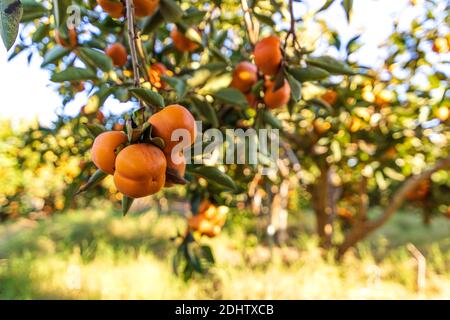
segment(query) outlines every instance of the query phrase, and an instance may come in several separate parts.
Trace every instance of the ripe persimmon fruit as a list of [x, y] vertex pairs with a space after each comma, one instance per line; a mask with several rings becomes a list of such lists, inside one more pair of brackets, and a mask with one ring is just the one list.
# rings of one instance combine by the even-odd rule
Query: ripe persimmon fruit
[[[172, 150], [177, 144], [182, 143], [183, 149], [193, 144], [196, 138], [196, 126], [194, 117], [186, 108], [177, 104], [168, 106], [151, 116], [148, 121], [152, 126], [152, 133], [154, 136], [162, 138], [165, 143], [165, 146], [163, 150], [165, 154], [170, 154]], [[181, 142], [177, 141], [172, 141], [172, 133], [178, 129], [183, 129], [187, 130], [189, 141], [185, 141]]]
[[160, 63], [155, 63], [150, 66], [149, 70], [150, 82], [155, 88], [159, 89], [163, 89], [167, 88], [167, 83], [161, 80], [161, 76], [166, 76], [168, 75], [168, 71], [164, 64]]
[[447, 41], [447, 39], [443, 38], [436, 38], [433, 42], [432, 49], [434, 52], [439, 53], [446, 53], [449, 51], [449, 47], [450, 47]]
[[282, 57], [281, 46], [279, 38], [275, 36], [270, 36], [263, 39], [255, 46], [254, 53], [254, 59], [256, 65], [264, 75], [273, 76], [278, 72], [283, 56]]
[[193, 216], [188, 219], [188, 225], [190, 230], [196, 231], [202, 235], [207, 235], [205, 236], [212, 237], [217, 236], [220, 232], [226, 221], [227, 214], [228, 208], [224, 206], [217, 207], [209, 202], [208, 200], [204, 200], [200, 205], [198, 210], [198, 214]]
[[128, 54], [126, 48], [120, 43], [115, 43], [113, 44], [112, 44], [107, 48], [105, 52], [112, 60], [114, 65], [118, 67], [123, 67], [126, 63], [128, 59]]
[[166, 159], [162, 151], [157, 147], [151, 144], [140, 143], [130, 145], [120, 151], [116, 158], [115, 164], [114, 181], [116, 188], [125, 195], [134, 198], [139, 198], [154, 194], [160, 190], [165, 185], [166, 171]]
[[328, 103], [328, 104], [333, 105], [337, 102], [338, 96], [337, 92], [333, 90], [327, 90], [321, 97], [321, 99]]
[[77, 35], [75, 28], [69, 28], [67, 34], [67, 38], [64, 38], [61, 33], [57, 28], [55, 31], [55, 42], [60, 45], [66, 48], [72, 48], [76, 46], [77, 46], [78, 42]]
[[102, 111], [98, 110], [100, 111], [97, 111], [96, 115], [96, 119], [101, 123], [103, 123], [105, 120], [105, 116]]
[[199, 48], [199, 44], [189, 39], [181, 32], [175, 27], [171, 31], [170, 35], [172, 39], [174, 46], [178, 51], [183, 52], [192, 52], [198, 49]]
[[291, 93], [291, 89], [289, 83], [285, 79], [282, 87], [274, 91], [275, 82], [271, 81], [266, 81], [266, 88], [264, 96], [264, 101], [267, 107], [271, 109], [277, 108], [285, 105], [289, 102]]
[[152, 15], [158, 7], [160, 0], [133, 0], [133, 1], [135, 8], [135, 15], [139, 17], [143, 17]]
[[121, 123], [115, 123], [113, 126], [113, 130], [118, 131], [123, 131], [125, 129], [125, 125]]
[[121, 18], [124, 14], [125, 10], [125, 6], [124, 5], [121, 1], [115, 0], [97, 0], [98, 5], [107, 13], [113, 18], [117, 18], [115, 19]]
[[97, 168], [108, 174], [114, 174], [115, 169], [116, 150], [119, 146], [127, 141], [127, 135], [120, 131], [108, 131], [102, 133], [95, 138], [91, 151], [92, 159]]
[[331, 123], [328, 121], [321, 118], [318, 118], [313, 121], [313, 127], [317, 134], [322, 135], [328, 131], [331, 127]]
[[258, 103], [257, 97], [254, 94], [250, 92], [245, 95], [245, 97], [248, 103], [251, 108], [256, 108], [256, 107]]
[[230, 86], [239, 90], [243, 93], [248, 93], [251, 89], [254, 84], [258, 81], [257, 67], [253, 64], [247, 61], [243, 61], [236, 65], [233, 74], [232, 81]]

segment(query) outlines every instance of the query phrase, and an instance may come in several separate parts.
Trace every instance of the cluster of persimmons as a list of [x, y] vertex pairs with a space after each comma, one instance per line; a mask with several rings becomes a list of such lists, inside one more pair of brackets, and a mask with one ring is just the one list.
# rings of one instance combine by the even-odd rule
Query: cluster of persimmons
[[178, 142], [172, 141], [171, 137], [173, 132], [178, 129], [185, 129], [189, 135], [189, 141], [181, 142], [186, 146], [190, 145], [195, 141], [196, 133], [195, 121], [191, 113], [181, 105], [170, 105], [151, 116], [148, 120], [153, 135], [162, 139], [164, 143], [163, 148], [151, 143], [129, 143], [128, 135], [121, 131], [106, 131], [97, 136], [92, 147], [92, 159], [97, 168], [106, 173], [113, 175], [116, 188], [125, 195], [131, 198], [139, 198], [154, 194], [163, 188], [172, 186], [172, 182], [167, 177], [166, 173], [169, 169], [177, 176], [181, 178], [185, 175], [186, 163], [182, 150], [175, 156], [171, 153]]
[[211, 204], [208, 200], [204, 200], [200, 205], [198, 210], [198, 214], [191, 217], [188, 222], [189, 228], [191, 231], [210, 237], [214, 237], [220, 234], [221, 230], [225, 223], [227, 217], [228, 207], [224, 206], [220, 206], [218, 207], [213, 204]]
[[288, 81], [284, 79], [281, 85], [277, 86], [274, 78], [280, 71], [283, 59], [283, 55], [279, 38], [275, 36], [268, 36], [256, 44], [253, 54], [255, 64], [245, 61], [238, 63], [234, 71], [232, 79], [231, 86], [239, 90], [245, 95], [250, 106], [255, 107], [258, 103], [260, 99], [257, 93], [252, 92], [252, 88], [259, 81], [261, 73], [264, 81], [264, 95], [263, 99], [264, 103], [268, 108], [273, 109], [286, 105], [290, 101], [291, 89]]

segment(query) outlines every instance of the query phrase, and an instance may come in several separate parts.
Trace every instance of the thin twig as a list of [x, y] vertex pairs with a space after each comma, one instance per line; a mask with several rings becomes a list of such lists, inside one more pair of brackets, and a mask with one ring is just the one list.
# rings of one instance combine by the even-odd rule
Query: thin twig
[[143, 73], [145, 79], [151, 86], [149, 71], [147, 67], [147, 55], [141, 39], [140, 36], [139, 31], [135, 30], [136, 38], [136, 45], [141, 64], [140, 63], [142, 73]]
[[289, 0], [289, 4], [288, 4], [290, 16], [290, 28], [287, 33], [286, 36], [284, 46], [284, 51], [286, 51], [286, 49], [288, 42], [289, 38], [292, 37], [292, 41], [294, 46], [294, 49], [300, 51], [300, 53], [302, 49], [298, 41], [296, 33], [296, 20], [295, 18], [293, 0]]
[[127, 20], [128, 36], [131, 53], [132, 64], [133, 68], [134, 79], [134, 83], [136, 87], [140, 87], [140, 79], [138, 59], [137, 51], [136, 46], [136, 40], [137, 38], [135, 34], [134, 10], [134, 5], [132, 0], [125, 0], [126, 4], [126, 12]]
[[241, 7], [244, 13], [244, 19], [246, 27], [247, 34], [249, 39], [249, 41], [252, 47], [253, 48], [258, 39], [259, 33], [259, 24], [251, 17], [250, 10], [248, 6], [247, 0], [241, 0]]

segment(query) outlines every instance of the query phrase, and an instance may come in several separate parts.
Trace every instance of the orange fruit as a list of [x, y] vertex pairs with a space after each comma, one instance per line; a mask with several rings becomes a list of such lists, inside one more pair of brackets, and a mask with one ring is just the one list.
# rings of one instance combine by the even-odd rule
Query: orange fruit
[[135, 15], [138, 17], [143, 17], [152, 15], [156, 10], [159, 4], [160, 0], [134, 0], [135, 11]]
[[154, 136], [162, 138], [165, 142], [165, 146], [163, 150], [165, 154], [170, 154], [173, 148], [180, 142], [178, 141], [172, 141], [172, 133], [178, 129], [183, 129], [187, 130], [189, 141], [183, 141], [182, 143], [183, 149], [193, 144], [196, 138], [196, 129], [195, 120], [191, 113], [184, 107], [177, 104], [168, 106], [151, 116], [148, 121], [152, 126], [152, 132]]
[[73, 28], [69, 28], [68, 31], [67, 38], [63, 38], [62, 34], [61, 33], [57, 28], [55, 31], [55, 42], [60, 45], [66, 48], [71, 48], [75, 47], [78, 43], [76, 30]]
[[254, 52], [254, 58], [256, 66], [260, 69], [262, 73], [266, 75], [271, 76], [275, 75], [278, 71], [283, 57], [282, 58], [281, 46], [279, 38], [275, 36], [269, 36], [260, 41], [255, 47]]
[[112, 60], [114, 65], [118, 67], [123, 67], [126, 63], [128, 59], [128, 54], [126, 48], [120, 43], [115, 43], [113, 44], [112, 44], [107, 48], [105, 52]]
[[317, 134], [321, 135], [327, 132], [331, 127], [331, 123], [321, 118], [318, 118], [313, 121], [313, 126]]
[[115, 123], [113, 126], [113, 130], [118, 131], [123, 131], [125, 127], [124, 124], [120, 123]]
[[172, 39], [174, 46], [178, 51], [185, 52], [192, 52], [198, 49], [200, 45], [191, 40], [186, 37], [182, 32], [178, 31], [176, 27], [174, 27], [171, 32], [170, 35]]
[[201, 234], [211, 238], [219, 235], [221, 231], [221, 227], [216, 225], [212, 222], [208, 220], [201, 220], [199, 225], [198, 232]]
[[97, 0], [98, 5], [107, 13], [113, 18], [117, 18], [116, 19], [120, 18], [124, 16], [125, 8], [124, 4], [120, 1], [114, 0]]
[[105, 119], [105, 117], [102, 111], [99, 110], [96, 114], [96, 119], [101, 123], [103, 123]]
[[212, 205], [209, 200], [205, 199], [207, 200], [203, 200], [200, 204], [198, 208], [198, 212], [201, 213], [203, 213]]
[[350, 132], [352, 132], [354, 133], [364, 128], [364, 122], [359, 118], [353, 115], [351, 118], [350, 124], [348, 128], [349, 128]]
[[158, 192], [165, 185], [166, 171], [166, 159], [162, 151], [157, 147], [151, 144], [146, 144], [142, 143], [130, 145], [123, 149], [117, 156], [115, 163], [114, 182], [117, 189], [125, 195], [134, 198], [144, 197]]
[[167, 83], [161, 80], [161, 76], [166, 76], [168, 75], [168, 71], [164, 64], [160, 63], [155, 63], [150, 66], [149, 71], [150, 78], [150, 82], [155, 88], [159, 89], [163, 89], [167, 88]]
[[277, 108], [285, 105], [289, 102], [290, 98], [291, 90], [289, 83], [284, 79], [284, 85], [280, 88], [273, 92], [273, 90], [275, 83], [272, 81], [266, 81], [266, 89], [264, 97], [264, 101], [267, 107], [271, 109]]
[[444, 38], [436, 38], [433, 43], [432, 48], [433, 51], [437, 53], [447, 53], [449, 50], [449, 44], [448, 44], [446, 39]]
[[192, 231], [196, 231], [200, 233], [201, 235], [205, 235], [209, 237], [213, 237], [218, 235], [221, 231], [221, 227], [217, 225], [216, 225], [211, 221], [206, 218], [204, 214], [200, 213], [189, 218], [188, 223], [189, 227]]
[[251, 93], [246, 94], [245, 97], [250, 107], [255, 108], [256, 108], [256, 107], [258, 103], [258, 101], [256, 97], [253, 93], [249, 92]]
[[[172, 159], [172, 157], [170, 153], [169, 154], [165, 154], [167, 163], [167, 167], [173, 169], [177, 172], [180, 177], [184, 177], [186, 169], [186, 161], [182, 153], [179, 154], [179, 157], [181, 157], [180, 161], [175, 161], [175, 159]], [[174, 184], [166, 180], [165, 187], [170, 187], [174, 185]]]
[[258, 80], [257, 67], [253, 64], [249, 62], [244, 61], [237, 64], [233, 73], [232, 81], [230, 86], [239, 90], [243, 93], [246, 93], [250, 91], [252, 87]]
[[93, 161], [97, 168], [109, 174], [113, 174], [115, 169], [116, 150], [119, 146], [127, 141], [127, 136], [125, 133], [117, 131], [108, 131], [102, 133], [95, 138], [91, 151]]
[[335, 104], [338, 98], [338, 95], [336, 91], [332, 90], [327, 90], [321, 97], [321, 99], [328, 103], [328, 104], [333, 105]]
[[392, 146], [390, 147], [386, 150], [384, 154], [384, 158], [387, 159], [392, 160], [396, 158], [397, 154], [396, 148]]

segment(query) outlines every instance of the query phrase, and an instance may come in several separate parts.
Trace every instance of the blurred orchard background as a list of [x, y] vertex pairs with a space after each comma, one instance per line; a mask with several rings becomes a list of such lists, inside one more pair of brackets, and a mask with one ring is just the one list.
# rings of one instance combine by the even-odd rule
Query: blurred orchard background
[[[109, 177], [87, 192], [74, 196], [95, 170], [88, 153], [93, 140], [83, 123], [95, 123], [111, 129], [121, 125], [139, 103], [122, 83], [131, 72], [131, 62], [121, 68], [90, 65], [89, 60], [73, 48], [64, 48], [54, 42], [57, 26], [52, 0], [23, 0], [24, 11], [18, 39], [8, 52], [0, 45], [0, 299], [410, 299], [450, 299], [450, 224], [449, 121], [450, 33], [449, 2], [445, 0], [385, 0], [323, 1], [313, 0], [207, 1], [161, 0], [158, 12], [137, 22], [149, 64], [162, 61], [170, 71], [172, 90], [158, 91], [168, 101], [182, 103], [209, 128], [277, 128], [281, 130], [279, 174], [264, 176], [252, 165], [221, 165], [219, 170], [231, 177], [232, 183], [216, 184], [214, 177], [192, 174], [188, 165], [187, 186], [176, 186], [135, 202], [124, 218], [120, 207], [122, 197]], [[288, 79], [293, 94], [287, 106], [269, 111], [261, 102], [258, 113], [236, 92], [228, 90], [234, 66], [243, 60], [251, 61], [255, 41], [274, 33], [287, 42], [281, 80]], [[113, 20], [93, 1], [72, 1], [83, 8], [77, 32], [79, 48], [95, 48], [102, 52], [109, 43], [121, 42], [127, 45], [125, 19]], [[220, 234], [210, 238], [194, 233], [185, 247], [186, 219], [197, 212], [199, 203], [206, 199], [227, 212], [227, 221]], [[169, 35], [175, 24], [183, 31], [200, 30], [199, 48], [193, 54], [176, 52]], [[96, 72], [85, 79], [62, 72], [74, 66]], [[292, 31], [302, 48], [296, 48]]]

